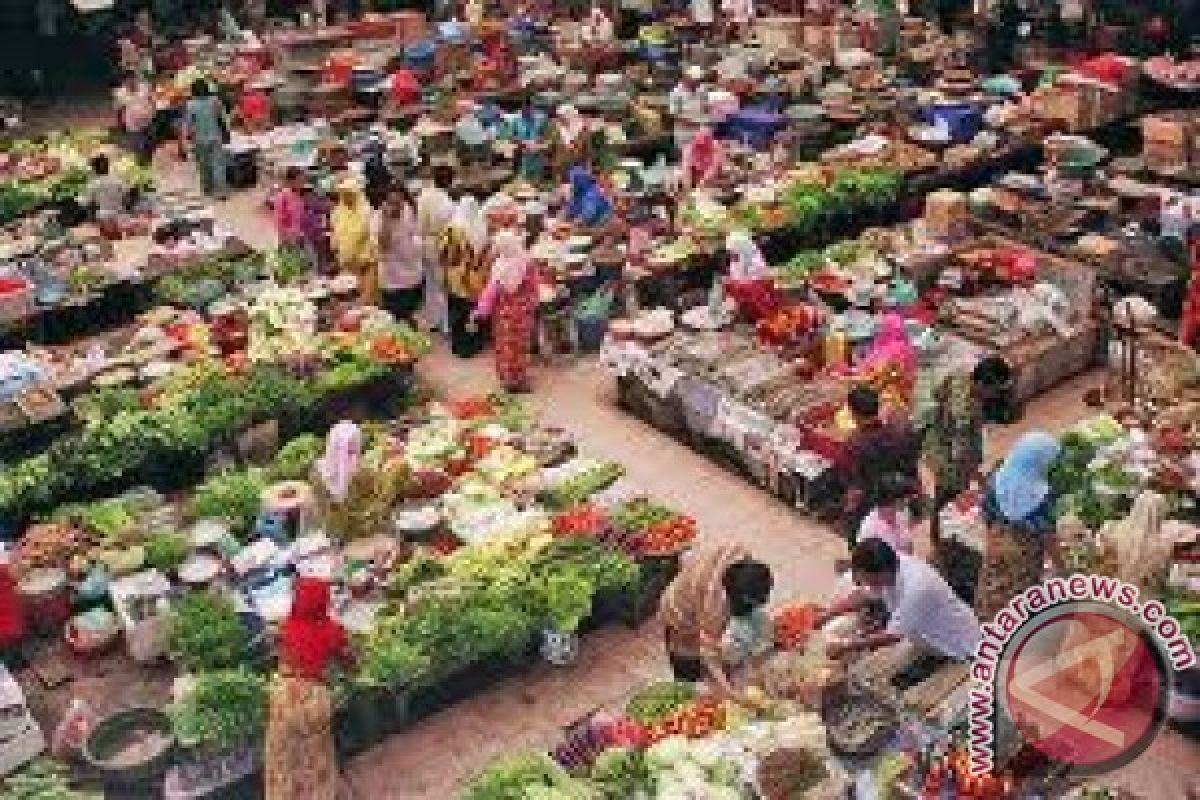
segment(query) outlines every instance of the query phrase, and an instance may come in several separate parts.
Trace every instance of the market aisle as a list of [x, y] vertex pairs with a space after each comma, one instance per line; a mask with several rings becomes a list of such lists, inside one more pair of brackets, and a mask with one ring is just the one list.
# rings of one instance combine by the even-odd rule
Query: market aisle
[[[636, 631], [610, 627], [585, 638], [578, 666], [565, 670], [541, 666], [442, 712], [353, 760], [345, 769], [351, 797], [375, 800], [416, 800], [457, 797], [463, 783], [499, 754], [549, 744], [563, 727], [597, 707], [617, 705], [637, 686], [669, 674], [657, 629], [652, 622]], [[776, 599], [792, 596], [825, 597], [833, 589], [835, 561], [845, 555], [844, 545], [827, 527], [797, 513], [745, 481], [620, 411], [613, 402], [612, 380], [592, 357], [538, 371], [532, 401], [547, 422], [567, 428], [577, 437], [584, 452], [620, 461], [628, 468], [628, 481], [696, 516], [703, 540], [735, 539], [772, 565], [778, 583]], [[1200, 746], [1167, 731], [1140, 760], [1121, 771], [1118, 782], [1138, 791], [1149, 800], [1177, 800], [1185, 796], [1188, 780], [1200, 771]], [[1060, 430], [1088, 413], [1078, 399], [1100, 379], [1089, 373], [1032, 402], [1019, 425], [989, 430], [988, 451], [993, 458], [1004, 455], [1019, 434], [1030, 429]], [[457, 397], [495, 388], [489, 355], [466, 362], [454, 358], [441, 346], [419, 366], [424, 381], [440, 396]], [[262, 248], [274, 243], [270, 221], [259, 190], [239, 193], [219, 206], [218, 217], [249, 243]], [[159, 154], [159, 170], [173, 186], [195, 185], [191, 165]]]

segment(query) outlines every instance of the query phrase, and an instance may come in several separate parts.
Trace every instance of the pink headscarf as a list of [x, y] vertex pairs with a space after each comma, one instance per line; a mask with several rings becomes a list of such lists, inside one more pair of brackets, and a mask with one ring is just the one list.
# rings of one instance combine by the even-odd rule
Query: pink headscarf
[[362, 438], [360, 428], [351, 421], [343, 420], [335, 425], [328, 434], [325, 455], [318, 461], [317, 470], [334, 501], [341, 502], [346, 498], [353, 477], [357, 471], [361, 454]]
[[683, 171], [686, 179], [693, 186], [703, 183], [716, 175], [723, 161], [723, 151], [710, 128], [701, 128], [686, 145], [683, 157]]
[[904, 318], [899, 314], [893, 312], [885, 315], [878, 333], [872, 343], [871, 348], [863, 360], [862, 366], [867, 367], [889, 361], [899, 364], [908, 375], [915, 375], [918, 364], [918, 352], [909, 340], [906, 330]]
[[505, 291], [515, 291], [524, 281], [531, 262], [526, 250], [521, 234], [509, 228], [495, 233], [492, 242], [492, 251], [494, 258], [491, 274], [494, 281]]

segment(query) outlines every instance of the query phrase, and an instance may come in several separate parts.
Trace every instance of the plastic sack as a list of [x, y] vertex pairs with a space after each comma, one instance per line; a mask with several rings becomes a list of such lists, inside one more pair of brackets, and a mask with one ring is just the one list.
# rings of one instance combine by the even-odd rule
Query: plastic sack
[[51, 739], [51, 753], [58, 758], [66, 758], [79, 752], [98, 719], [94, 710], [86, 701], [74, 696], [66, 712], [54, 730]]

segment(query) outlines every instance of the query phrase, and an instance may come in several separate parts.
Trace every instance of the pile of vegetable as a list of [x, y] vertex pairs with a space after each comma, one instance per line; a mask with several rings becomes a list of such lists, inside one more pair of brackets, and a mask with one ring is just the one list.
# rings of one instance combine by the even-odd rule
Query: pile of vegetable
[[169, 649], [175, 659], [191, 672], [236, 668], [245, 660], [250, 634], [239, 617], [231, 599], [226, 594], [215, 591], [194, 591], [177, 600], [172, 606], [168, 626]]
[[596, 493], [608, 487], [624, 475], [624, 466], [615, 462], [605, 462], [591, 466], [548, 488], [539, 493], [539, 499], [552, 509], [566, 508], [580, 504]]
[[388, 373], [391, 367], [364, 354], [368, 347], [359, 337], [349, 344], [328, 344], [327, 353], [332, 362], [315, 372], [288, 370], [272, 364], [244, 365], [205, 359], [180, 367], [138, 395], [138, 406], [121, 405], [111, 414], [93, 413], [84, 418], [82, 428], [55, 441], [45, 452], [0, 467], [0, 517], [15, 518], [51, 509], [80, 496], [102, 494], [139, 483], [155, 484], [184, 465], [193, 464], [229, 437], [265, 419], [305, 420], [330, 397], [349, 388], [366, 385]]
[[171, 710], [172, 723], [178, 740], [187, 745], [227, 749], [251, 743], [260, 738], [265, 728], [267, 697], [267, 678], [243, 668], [200, 673], [194, 677], [194, 683]]
[[648, 685], [636, 693], [628, 702], [625, 710], [627, 715], [633, 720], [644, 725], [650, 725], [658, 723], [696, 699], [696, 690], [693, 684], [673, 681], [668, 681]]

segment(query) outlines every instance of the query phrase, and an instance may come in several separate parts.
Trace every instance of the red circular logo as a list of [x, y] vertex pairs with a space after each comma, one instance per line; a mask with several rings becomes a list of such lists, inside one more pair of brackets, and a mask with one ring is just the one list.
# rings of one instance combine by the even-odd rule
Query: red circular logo
[[1007, 667], [1001, 671], [1000, 698], [1009, 716], [1026, 741], [1048, 757], [1087, 773], [1106, 772], [1131, 761], [1147, 748], [1164, 723], [1169, 677], [1162, 654], [1144, 630], [1114, 609], [1089, 602], [1061, 607], [1032, 621], [1017, 633], [1005, 656]]

